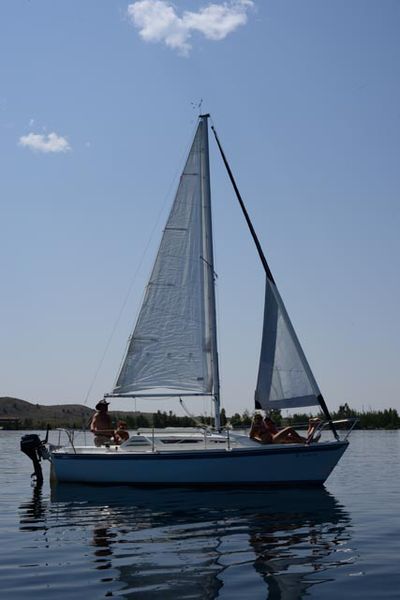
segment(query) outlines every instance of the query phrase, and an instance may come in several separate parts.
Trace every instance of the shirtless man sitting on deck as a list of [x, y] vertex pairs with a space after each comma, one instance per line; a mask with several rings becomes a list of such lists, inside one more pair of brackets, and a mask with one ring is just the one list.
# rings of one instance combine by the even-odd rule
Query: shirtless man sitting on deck
[[111, 417], [108, 412], [108, 407], [109, 403], [104, 399], [96, 404], [96, 412], [92, 419], [90, 427], [91, 432], [95, 434], [94, 442], [97, 448], [98, 447], [110, 442], [114, 435], [114, 431], [112, 427], [112, 422]]

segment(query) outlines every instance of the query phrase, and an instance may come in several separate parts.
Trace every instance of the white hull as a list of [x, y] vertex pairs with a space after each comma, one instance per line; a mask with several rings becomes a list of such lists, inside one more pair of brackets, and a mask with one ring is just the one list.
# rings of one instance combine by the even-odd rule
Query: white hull
[[263, 446], [244, 448], [177, 451], [125, 451], [121, 449], [75, 449], [75, 453], [69, 449], [52, 451], [53, 474], [58, 482], [67, 482], [102, 484], [124, 484], [144, 486], [152, 485], [161, 486], [199, 485], [212, 486], [270, 485], [322, 485], [338, 462], [348, 445], [347, 441], [331, 441], [307, 446], [295, 445]]

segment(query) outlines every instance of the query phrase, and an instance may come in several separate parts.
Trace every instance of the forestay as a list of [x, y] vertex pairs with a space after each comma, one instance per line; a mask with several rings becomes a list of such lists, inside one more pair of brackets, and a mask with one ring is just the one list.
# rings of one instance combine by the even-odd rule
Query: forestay
[[213, 393], [213, 360], [214, 320], [210, 317], [215, 309], [209, 303], [214, 301], [213, 290], [213, 269], [211, 237], [211, 223], [207, 211], [209, 211], [208, 155], [207, 122], [202, 119], [199, 124], [178, 188], [175, 198], [163, 235], [135, 328], [129, 343], [127, 353], [114, 389], [113, 394], [126, 394], [149, 390], [176, 390], [204, 394]]
[[320, 392], [294, 330], [275, 284], [267, 275], [266, 281], [263, 332], [257, 385], [255, 397], [256, 407], [266, 410], [319, 405]]
[[214, 127], [212, 127], [216, 141], [240, 206], [256, 247], [262, 264], [266, 274], [266, 283], [264, 317], [261, 352], [257, 385], [255, 395], [255, 404], [257, 408], [266, 410], [304, 406], [320, 405], [329, 420], [329, 413], [297, 337], [277, 288], [270, 269], [234, 178], [230, 167]]

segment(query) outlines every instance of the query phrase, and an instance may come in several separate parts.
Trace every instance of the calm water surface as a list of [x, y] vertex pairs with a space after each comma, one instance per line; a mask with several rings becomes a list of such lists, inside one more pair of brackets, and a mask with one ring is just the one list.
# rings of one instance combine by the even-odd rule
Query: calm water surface
[[296, 600], [301, 598], [336, 599], [400, 599], [400, 558], [399, 479], [400, 432], [353, 432], [351, 445], [324, 488], [315, 490], [230, 491], [142, 490], [121, 487], [109, 488], [69, 485], [50, 487], [47, 464], [44, 469], [45, 483], [41, 490], [30, 486], [31, 463], [19, 450], [20, 432], [0, 431], [1, 470], [0, 475], [0, 597], [7, 599], [97, 599], [110, 597], [148, 599], [245, 599]]

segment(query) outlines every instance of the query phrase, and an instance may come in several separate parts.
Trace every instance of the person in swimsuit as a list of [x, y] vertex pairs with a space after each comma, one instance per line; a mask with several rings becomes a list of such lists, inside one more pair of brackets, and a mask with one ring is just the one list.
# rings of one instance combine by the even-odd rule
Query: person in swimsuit
[[249, 435], [250, 438], [264, 444], [268, 444], [273, 442], [273, 438], [271, 434], [266, 427], [263, 421], [262, 415], [259, 412], [254, 415]]
[[261, 443], [268, 444], [268, 443], [281, 444], [293, 443], [302, 444], [310, 443], [313, 437], [316, 428], [319, 422], [319, 419], [310, 419], [307, 437], [302, 436], [292, 427], [286, 427], [280, 430], [269, 416], [263, 419], [261, 414], [257, 413], [254, 416], [249, 436], [253, 439]]
[[118, 421], [117, 424], [117, 428], [114, 433], [114, 439], [116, 444], [119, 445], [125, 441], [129, 440], [129, 433], [127, 430], [127, 423], [124, 421]]

